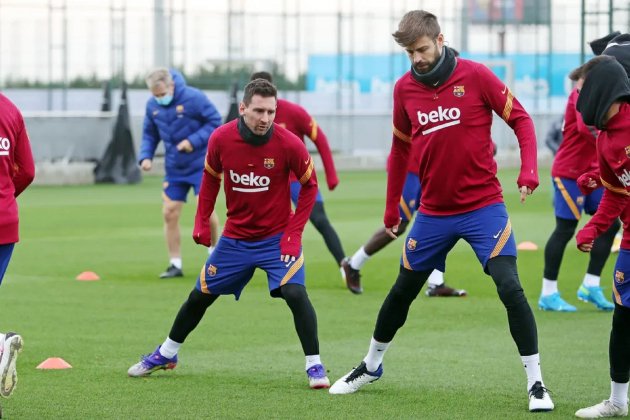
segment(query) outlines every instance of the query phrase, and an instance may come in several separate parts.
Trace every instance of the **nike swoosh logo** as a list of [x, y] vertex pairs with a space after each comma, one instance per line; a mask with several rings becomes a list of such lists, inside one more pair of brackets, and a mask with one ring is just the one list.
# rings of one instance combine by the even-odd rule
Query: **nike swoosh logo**
[[502, 230], [502, 229], [498, 231], [496, 235], [493, 235], [493, 238], [496, 238], [494, 239], [498, 238]]
[[307, 160], [303, 163], [308, 164], [309, 164], [310, 159]]
[[504, 85], [504, 89], [502, 90], [501, 94], [505, 94], [507, 91], [507, 85]]

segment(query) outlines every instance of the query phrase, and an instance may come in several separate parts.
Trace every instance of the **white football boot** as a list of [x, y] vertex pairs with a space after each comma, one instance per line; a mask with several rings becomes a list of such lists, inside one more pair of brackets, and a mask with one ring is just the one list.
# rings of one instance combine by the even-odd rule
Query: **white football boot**
[[23, 340], [21, 336], [10, 332], [5, 335], [4, 339], [2, 355], [0, 357], [0, 396], [5, 397], [9, 397], [12, 393], [16, 385], [17, 381], [16, 361], [19, 353], [22, 349], [23, 345]]
[[554, 408], [554, 404], [551, 399], [548, 390], [544, 387], [540, 381], [536, 381], [532, 386], [529, 391], [529, 412], [539, 412], [552, 411]]
[[615, 405], [609, 400], [605, 400], [597, 404], [590, 407], [583, 408], [575, 412], [575, 416], [581, 418], [594, 418], [617, 417], [622, 417], [628, 415], [628, 406], [623, 407], [619, 407]]
[[364, 361], [360, 365], [341, 378], [337, 380], [329, 390], [329, 394], [349, 394], [358, 391], [363, 385], [371, 383], [379, 379], [383, 373], [382, 363], [375, 372], [369, 372]]

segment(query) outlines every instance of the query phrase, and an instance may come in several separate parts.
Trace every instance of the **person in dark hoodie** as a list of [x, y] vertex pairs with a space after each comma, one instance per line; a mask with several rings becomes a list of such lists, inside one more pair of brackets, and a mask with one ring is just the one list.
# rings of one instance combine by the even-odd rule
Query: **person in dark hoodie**
[[[189, 190], [193, 188], [195, 196], [198, 196], [204, 165], [204, 158], [209, 138], [212, 133], [221, 123], [221, 116], [205, 94], [199, 90], [188, 86], [180, 73], [173, 69], [159, 68], [150, 72], [146, 78], [146, 83], [153, 96], [147, 102], [142, 141], [139, 157], [139, 165], [145, 171], [151, 170], [155, 152], [159, 142], [163, 141], [165, 152], [165, 175], [163, 187], [163, 205], [164, 229], [170, 261], [166, 271], [161, 274], [159, 278], [183, 277], [181, 250], [181, 238], [179, 226], [179, 218]], [[217, 216], [213, 213], [211, 217], [213, 236], [210, 253], [218, 238], [219, 224]]]
[[615, 58], [602, 55], [591, 60], [582, 66], [585, 79], [577, 103], [577, 108], [586, 124], [593, 125], [600, 130], [597, 142], [597, 153], [599, 165], [599, 177], [596, 181], [593, 177], [583, 190], [588, 191], [601, 185], [605, 187], [603, 196], [595, 215], [576, 235], [577, 247], [584, 252], [592, 251], [595, 239], [607, 230], [617, 218], [621, 217], [623, 224], [623, 237], [613, 276], [613, 292], [614, 308], [609, 347], [609, 354], [611, 385], [610, 397], [598, 404], [578, 410], [575, 415], [581, 418], [593, 418], [623, 416], [628, 415], [628, 387], [630, 376], [630, 280], [630, 207], [630, 82], [625, 69]]
[[[570, 73], [569, 78], [576, 83], [569, 96], [561, 126], [561, 135], [563, 139], [559, 144], [551, 169], [551, 173], [554, 189], [553, 202], [556, 226], [547, 241], [544, 251], [544, 266], [541, 293], [538, 303], [540, 309], [561, 312], [574, 312], [578, 309], [562, 298], [558, 289], [558, 278], [565, 249], [575, 232], [583, 213], [594, 214], [603, 194], [603, 187], [596, 189], [587, 194], [583, 194], [578, 187], [578, 178], [585, 172], [597, 171], [597, 163], [596, 142], [597, 130], [584, 124], [581, 116], [576, 108], [577, 99], [584, 80], [581, 73], [584, 68], [580, 67]], [[598, 238], [589, 257], [588, 267], [577, 292], [578, 299], [592, 304], [602, 311], [612, 311], [615, 305], [607, 300], [600, 285], [601, 273], [607, 260], [620, 225], [619, 221], [614, 221], [609, 230]], [[607, 48], [607, 44], [621, 33], [615, 32], [590, 42], [594, 55], [601, 55]]]

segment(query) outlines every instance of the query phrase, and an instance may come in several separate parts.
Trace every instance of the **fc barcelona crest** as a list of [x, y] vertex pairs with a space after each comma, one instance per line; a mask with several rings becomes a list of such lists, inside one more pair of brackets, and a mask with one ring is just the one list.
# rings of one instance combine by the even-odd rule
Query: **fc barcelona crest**
[[465, 93], [465, 87], [462, 85], [458, 86], [454, 86], [453, 91], [454, 96], [459, 97], [463, 97]]
[[625, 152], [627, 157], [630, 158], [630, 146], [626, 146], [625, 148]]
[[184, 106], [182, 105], [177, 105], [176, 108], [176, 113], [180, 114], [184, 112]]
[[407, 248], [409, 251], [413, 251], [415, 250], [417, 245], [417, 241], [415, 239], [409, 238], [407, 244]]
[[615, 282], [619, 284], [622, 284], [624, 281], [624, 272], [622, 271], [616, 270], [615, 273]]
[[213, 266], [214, 265], [209, 264], [207, 270], [207, 272], [210, 277], [214, 277], [216, 275], [217, 271], [217, 267]]
[[264, 162], [263, 164], [266, 169], [272, 169], [275, 165], [275, 163], [274, 158], [264, 158]]

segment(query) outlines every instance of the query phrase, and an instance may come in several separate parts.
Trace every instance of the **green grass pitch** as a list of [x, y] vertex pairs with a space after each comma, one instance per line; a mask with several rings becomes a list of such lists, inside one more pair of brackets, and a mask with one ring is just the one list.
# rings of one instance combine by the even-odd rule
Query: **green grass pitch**
[[[138, 186], [95, 185], [71, 187], [32, 187], [20, 198], [21, 238], [0, 291], [0, 331], [15, 330], [22, 334], [26, 345], [18, 361], [19, 382], [12, 399], [1, 401], [6, 419], [68, 419], [331, 418], [531, 419], [542, 415], [528, 414], [525, 375], [508, 330], [506, 316], [490, 278], [485, 276], [470, 247], [461, 241], [447, 258], [446, 282], [468, 290], [469, 297], [443, 299], [420, 296], [412, 307], [407, 322], [394, 341], [386, 357], [383, 379], [351, 396], [331, 396], [324, 390], [309, 390], [304, 369], [304, 361], [288, 307], [281, 301], [268, 296], [265, 277], [258, 271], [238, 302], [231, 297], [220, 298], [182, 348], [178, 368], [141, 379], [127, 378], [126, 369], [163, 341], [179, 308], [193, 286], [206, 252], [190, 239], [195, 202], [187, 204], [181, 220], [185, 279], [163, 280], [156, 277], [167, 265], [161, 214], [161, 179], [149, 176]], [[522, 206], [518, 200], [515, 169], [500, 173], [517, 242], [528, 240], [539, 244], [539, 251], [520, 252], [518, 262], [522, 282], [537, 319], [544, 378], [556, 405], [556, 412], [543, 414], [547, 418], [570, 418], [577, 409], [609, 397], [607, 347], [612, 316], [576, 300], [576, 292], [587, 264], [587, 257], [577, 251], [573, 240], [567, 249], [558, 284], [565, 299], [579, 308], [573, 315], [537, 311], [543, 264], [543, 246], [552, 228], [551, 185], [547, 167], [542, 169], [541, 186]], [[318, 233], [309, 224], [304, 235], [308, 291], [318, 314], [321, 354], [332, 382], [356, 365], [365, 356], [379, 307], [397, 274], [402, 239], [375, 256], [363, 269], [364, 295], [354, 296], [342, 284], [339, 271]], [[343, 241], [346, 253], [351, 254], [381, 225], [385, 191], [385, 172], [341, 172], [341, 184], [335, 192], [323, 191], [328, 215]], [[66, 371], [41, 371], [35, 367], [47, 357], [62, 357], [74, 367]], [[89, 269], [103, 278], [96, 282], [78, 282], [74, 276]], [[605, 266], [603, 285], [608, 296], [615, 256]], [[217, 208], [224, 215], [223, 197]]]

